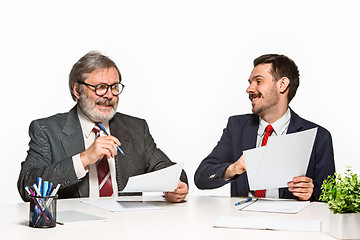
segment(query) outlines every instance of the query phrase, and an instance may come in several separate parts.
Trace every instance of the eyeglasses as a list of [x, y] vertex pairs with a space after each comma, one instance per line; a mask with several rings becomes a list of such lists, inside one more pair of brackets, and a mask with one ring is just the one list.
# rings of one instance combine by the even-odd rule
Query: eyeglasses
[[78, 83], [83, 84], [87, 86], [93, 87], [95, 91], [96, 95], [100, 96], [100, 97], [105, 95], [110, 87], [112, 93], [114, 96], [118, 96], [123, 90], [125, 86], [125, 85], [121, 83], [117, 83], [110, 85], [103, 83], [102, 83], [95, 85], [96, 86], [87, 83], [78, 81]]

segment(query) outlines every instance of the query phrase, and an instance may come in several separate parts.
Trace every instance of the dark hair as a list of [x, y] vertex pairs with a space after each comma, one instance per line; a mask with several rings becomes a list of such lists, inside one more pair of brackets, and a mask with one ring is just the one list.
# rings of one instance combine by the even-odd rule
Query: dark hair
[[69, 77], [69, 87], [71, 95], [74, 101], [76, 101], [76, 98], [73, 91], [73, 86], [76, 82], [80, 81], [81, 82], [85, 80], [86, 76], [86, 74], [93, 72], [94, 70], [113, 67], [117, 70], [119, 76], [119, 80], [121, 83], [121, 75], [116, 65], [112, 60], [107, 57], [96, 51], [90, 51], [76, 62], [73, 66], [70, 72]]
[[272, 65], [271, 73], [274, 77], [274, 81], [277, 81], [283, 77], [287, 77], [290, 81], [289, 85], [288, 104], [292, 100], [296, 93], [297, 89], [299, 85], [299, 71], [297, 66], [293, 60], [284, 55], [274, 54], [267, 54], [259, 57], [255, 59], [253, 63], [255, 68], [258, 65], [271, 63]]

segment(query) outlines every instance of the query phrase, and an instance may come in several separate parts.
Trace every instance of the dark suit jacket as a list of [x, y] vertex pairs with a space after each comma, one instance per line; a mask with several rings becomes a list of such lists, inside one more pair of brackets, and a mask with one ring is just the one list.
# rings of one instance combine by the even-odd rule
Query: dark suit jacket
[[[214, 189], [222, 186], [230, 182], [220, 178], [229, 165], [233, 163], [239, 159], [245, 150], [251, 149], [256, 147], [257, 135], [259, 124], [259, 116], [252, 114], [234, 116], [229, 118], [227, 126], [224, 130], [221, 138], [217, 145], [209, 155], [202, 161], [197, 170], [194, 177], [196, 186], [200, 189]], [[330, 133], [325, 128], [303, 119], [298, 116], [295, 112], [290, 109], [291, 113], [291, 117], [289, 127], [287, 133], [293, 133], [317, 127], [318, 129], [306, 175], [313, 179], [314, 187], [314, 191], [311, 200], [318, 201], [321, 193], [321, 186], [323, 181], [329, 175], [334, 174], [335, 168], [332, 141]], [[231, 196], [248, 196], [249, 188], [246, 172], [236, 176], [230, 180], [231, 184]], [[279, 198], [297, 198], [286, 188], [279, 189]]]
[[[82, 131], [77, 114], [77, 108], [76, 106], [68, 113], [58, 114], [50, 117], [33, 121], [30, 125], [29, 132], [30, 138], [28, 153], [26, 159], [22, 164], [18, 182], [18, 191], [25, 202], [29, 200], [24, 190], [24, 186], [31, 186], [39, 175], [45, 180], [49, 180], [55, 184], [61, 183], [61, 187], [58, 193], [59, 198], [89, 197], [89, 181], [88, 174], [83, 178], [79, 180], [76, 176], [72, 160], [73, 156], [85, 150]], [[118, 190], [122, 190], [125, 186], [129, 177], [161, 169], [174, 164], [156, 145], [149, 131], [148, 126], [145, 120], [118, 113], [114, 117], [109, 123], [111, 134], [120, 140], [122, 149], [126, 155], [118, 154], [115, 159], [116, 167], [116, 178], [118, 186]], [[187, 183], [187, 178], [184, 170], [181, 175], [181, 181]]]

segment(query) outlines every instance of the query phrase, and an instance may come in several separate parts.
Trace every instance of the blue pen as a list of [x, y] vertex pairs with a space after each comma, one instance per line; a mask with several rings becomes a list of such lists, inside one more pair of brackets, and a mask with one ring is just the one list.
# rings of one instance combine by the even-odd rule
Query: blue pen
[[50, 182], [48, 188], [46, 195], [47, 196], [49, 196], [52, 188], [53, 184], [54, 183]]
[[[109, 136], [109, 135], [106, 130], [102, 125], [101, 123], [98, 123], [99, 127], [103, 130], [106, 135]], [[124, 153], [118, 145], [116, 144], [117, 149], [124, 155]]]
[[235, 206], [241, 205], [241, 204], [249, 202], [253, 199], [252, 198], [248, 198], [248, 199], [235, 203]]
[[43, 185], [42, 196], [47, 196], [48, 191], [49, 183], [48, 181], [43, 181]]

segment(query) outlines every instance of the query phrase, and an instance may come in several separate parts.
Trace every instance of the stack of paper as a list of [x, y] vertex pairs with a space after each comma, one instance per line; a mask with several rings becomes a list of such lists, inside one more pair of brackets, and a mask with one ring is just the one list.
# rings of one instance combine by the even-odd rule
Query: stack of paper
[[93, 206], [107, 210], [113, 212], [137, 211], [146, 210], [159, 210], [164, 209], [161, 207], [149, 204], [144, 202], [138, 201], [116, 201], [112, 199], [96, 199], [94, 200], [83, 200], [82, 202]]
[[295, 177], [305, 175], [308, 165], [316, 135], [317, 128], [285, 135], [270, 137], [266, 146], [252, 149], [244, 151], [244, 155], [249, 185], [251, 190], [266, 189], [273, 189], [287, 187], [287, 183], [291, 181]]
[[321, 232], [321, 221], [313, 220], [298, 220], [275, 218], [259, 218], [239, 217], [223, 216], [219, 217], [213, 227], [226, 228], [238, 228], [249, 229], [278, 230], [299, 231], [306, 231]]
[[68, 211], [61, 211], [57, 213], [57, 223], [60, 224], [68, 224], [87, 223], [92, 222], [107, 221], [107, 219], [105, 218], [90, 214], [81, 212], [75, 210], [72, 210]]
[[263, 199], [256, 199], [256, 201], [253, 201], [248, 204], [246, 204], [240, 205], [238, 209], [244, 211], [268, 212], [277, 213], [286, 213], [293, 214], [297, 213], [301, 210], [310, 205], [311, 205], [311, 202], [307, 201], [287, 200], [283, 200]]
[[180, 175], [183, 168], [184, 162], [179, 163], [163, 169], [141, 175], [135, 176], [129, 178], [126, 187], [120, 192], [173, 192], [177, 187], [179, 180]]

